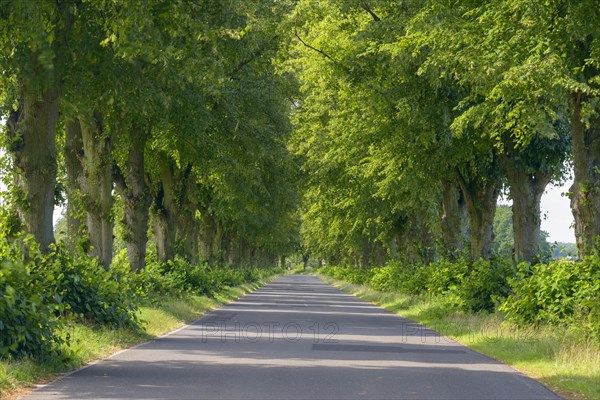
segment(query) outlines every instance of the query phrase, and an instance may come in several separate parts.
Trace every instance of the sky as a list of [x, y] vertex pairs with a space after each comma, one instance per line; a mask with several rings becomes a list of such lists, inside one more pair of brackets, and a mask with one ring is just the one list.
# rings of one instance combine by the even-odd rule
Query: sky
[[[548, 185], [544, 194], [541, 199], [541, 215], [542, 219], [541, 226], [542, 230], [548, 232], [549, 236], [547, 240], [550, 244], [556, 242], [563, 243], [575, 243], [575, 238], [574, 229], [572, 226], [574, 221], [570, 206], [570, 200], [567, 196], [563, 196], [569, 189], [572, 184], [573, 180], [569, 180], [561, 185]], [[500, 199], [499, 204], [511, 205], [513, 201], [504, 199]]]
[[[570, 206], [570, 201], [568, 197], [561, 195], [567, 192], [572, 184], [572, 180], [568, 180], [563, 184], [558, 186], [552, 185], [548, 186], [541, 200], [541, 206], [542, 220], [541, 229], [549, 233], [548, 241], [551, 243], [555, 242], [568, 243], [575, 243], [575, 238], [573, 226], [573, 218]], [[56, 207], [54, 214], [54, 222], [55, 224], [61, 216], [63, 211], [62, 207]], [[499, 204], [511, 204], [511, 202], [506, 200], [500, 199]], [[4, 187], [0, 181], [0, 191], [4, 190]], [[4, 122], [0, 120], [0, 125]]]
[[[549, 233], [548, 242], [552, 243], [556, 242], [565, 243], [575, 243], [574, 229], [572, 228], [573, 222], [573, 218], [570, 206], [570, 199], [562, 194], [567, 192], [572, 184], [572, 179], [562, 185], [556, 186], [549, 184], [541, 200], [541, 208], [542, 220], [541, 229]], [[62, 207], [56, 207], [54, 214], [54, 220], [55, 224], [61, 216], [63, 211]], [[511, 201], [500, 200], [500, 204], [511, 204]]]
[[575, 235], [573, 225], [574, 219], [570, 207], [570, 199], [562, 194], [568, 191], [573, 182], [570, 180], [561, 186], [548, 186], [546, 191], [541, 200], [541, 208], [542, 220], [541, 229], [549, 233], [548, 241], [551, 243], [555, 242], [571, 243], [575, 243]]

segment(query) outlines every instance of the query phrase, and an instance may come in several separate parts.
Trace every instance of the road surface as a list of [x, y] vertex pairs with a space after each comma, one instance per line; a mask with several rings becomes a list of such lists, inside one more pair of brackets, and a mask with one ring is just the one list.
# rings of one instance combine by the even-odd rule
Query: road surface
[[26, 399], [326, 399], [558, 399], [556, 395], [537, 382], [504, 365], [460, 345], [411, 321], [400, 317], [322, 282], [314, 276], [294, 275], [283, 277], [171, 334], [151, 341], [80, 370], [33, 392]]

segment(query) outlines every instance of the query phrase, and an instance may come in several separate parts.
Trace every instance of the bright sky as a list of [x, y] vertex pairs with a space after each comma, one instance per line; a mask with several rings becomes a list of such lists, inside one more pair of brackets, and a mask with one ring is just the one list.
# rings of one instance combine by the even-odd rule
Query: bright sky
[[[549, 185], [541, 200], [542, 224], [541, 229], [549, 233], [548, 241], [551, 243], [555, 242], [575, 243], [574, 229], [572, 228], [573, 222], [573, 218], [570, 207], [570, 201], [568, 197], [561, 195], [567, 192], [572, 183], [571, 179], [561, 186], [557, 186]], [[61, 207], [56, 207], [54, 214], [54, 223], [56, 224], [63, 211]], [[500, 200], [500, 204], [511, 204], [505, 200]], [[0, 181], [0, 191], [4, 190], [4, 187]], [[0, 126], [5, 122], [0, 119]]]
[[[557, 186], [549, 185], [541, 200], [542, 225], [541, 229], [549, 233], [548, 242], [575, 243], [574, 229], [572, 228], [573, 218], [570, 206], [570, 199], [562, 194], [567, 192], [572, 184], [572, 179], [561, 186]], [[64, 210], [57, 206], [54, 213], [54, 221], [55, 225]], [[501, 204], [510, 204], [510, 202], [505, 200], [500, 200]]]
[[[541, 210], [542, 218], [541, 229], [549, 233], [548, 242], [575, 243], [575, 238], [574, 229], [572, 226], [574, 221], [570, 206], [570, 200], [564, 193], [568, 192], [573, 180], [568, 180], [562, 185], [558, 186], [552, 185], [548, 185], [544, 194], [541, 200]], [[498, 204], [512, 205], [512, 200], [500, 199]]]
[[575, 243], [575, 235], [573, 225], [573, 216], [570, 207], [570, 199], [562, 194], [567, 192], [572, 184], [572, 180], [568, 180], [566, 183], [558, 187], [549, 185], [541, 200], [542, 225], [541, 229], [549, 233], [548, 241], [551, 243], [555, 242], [571, 243]]

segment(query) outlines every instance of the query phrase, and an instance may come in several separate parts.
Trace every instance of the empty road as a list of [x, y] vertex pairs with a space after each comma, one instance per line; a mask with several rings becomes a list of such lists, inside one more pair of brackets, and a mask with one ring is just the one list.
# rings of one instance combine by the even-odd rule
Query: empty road
[[283, 277], [169, 335], [143, 344], [71, 374], [30, 394], [26, 399], [320, 399], [558, 399], [560, 398], [540, 384], [508, 367], [458, 344], [409, 320], [400, 317], [322, 282], [314, 276], [294, 275]]

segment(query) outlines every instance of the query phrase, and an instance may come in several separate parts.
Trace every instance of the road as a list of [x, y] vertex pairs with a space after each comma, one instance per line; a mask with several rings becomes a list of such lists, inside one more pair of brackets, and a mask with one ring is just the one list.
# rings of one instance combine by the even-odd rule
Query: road
[[285, 276], [207, 315], [192, 324], [161, 338], [153, 340], [82, 369], [33, 392], [26, 399], [352, 399], [558, 399], [556, 395], [537, 382], [502, 364], [460, 345], [437, 333], [337, 289], [312, 276], [304, 275]]

